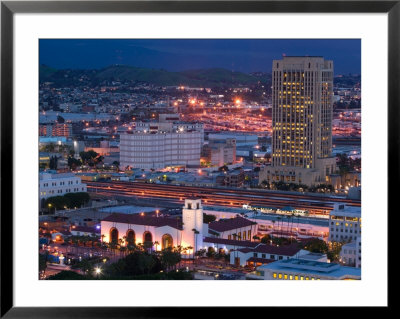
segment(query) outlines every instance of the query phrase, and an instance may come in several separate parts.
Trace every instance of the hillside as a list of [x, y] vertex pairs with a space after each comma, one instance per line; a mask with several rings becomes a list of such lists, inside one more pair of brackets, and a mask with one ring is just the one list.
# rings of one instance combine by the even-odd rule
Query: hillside
[[113, 81], [145, 83], [163, 86], [174, 86], [183, 85], [209, 87], [240, 85], [247, 85], [255, 83], [261, 79], [254, 76], [239, 72], [234, 72], [224, 69], [215, 68], [211, 69], [191, 70], [180, 72], [171, 72], [166, 70], [141, 68], [131, 66], [119, 65], [114, 65], [98, 70], [57, 70], [42, 64], [39, 69], [40, 82], [53, 82], [55, 86], [63, 86], [81, 84], [92, 86], [101, 85]]

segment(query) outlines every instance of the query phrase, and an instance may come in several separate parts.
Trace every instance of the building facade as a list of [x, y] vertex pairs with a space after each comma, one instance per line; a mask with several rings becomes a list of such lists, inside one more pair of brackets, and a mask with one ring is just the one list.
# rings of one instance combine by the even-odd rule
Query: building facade
[[49, 137], [54, 136], [58, 136], [71, 137], [72, 135], [72, 126], [71, 124], [63, 123], [54, 123], [52, 124], [40, 124], [39, 127], [39, 136], [45, 136]]
[[125, 168], [127, 165], [133, 168], [152, 169], [162, 169], [166, 167], [179, 166], [200, 166], [201, 138], [201, 132], [197, 131], [188, 131], [182, 130], [166, 132], [160, 131], [152, 133], [145, 131], [137, 131], [120, 135], [120, 167]]
[[285, 57], [281, 60], [273, 60], [272, 83], [272, 120], [273, 124], [272, 147], [272, 166], [263, 171], [260, 175], [260, 183], [264, 180], [271, 182], [282, 182], [313, 185], [331, 182], [329, 176], [336, 172], [336, 161], [332, 154], [332, 120], [333, 98], [333, 62], [319, 57]]
[[71, 173], [67, 173], [53, 174], [44, 172], [39, 174], [39, 197], [40, 207], [42, 207], [44, 200], [50, 197], [57, 196], [62, 196], [68, 193], [84, 192], [88, 191], [87, 190], [86, 184], [82, 184], [81, 178]]
[[341, 263], [348, 266], [360, 268], [361, 266], [361, 238], [359, 235], [356, 240], [342, 246], [340, 254], [340, 259]]
[[281, 260], [268, 264], [257, 267], [256, 271], [247, 275], [246, 279], [277, 280], [361, 280], [361, 269], [353, 267], [342, 266], [338, 264], [315, 261], [299, 258], [299, 259], [295, 258]]
[[279, 246], [275, 246], [259, 243], [256, 247], [252, 247], [240, 248], [235, 250], [231, 252], [230, 257], [230, 263], [239, 266], [245, 266], [247, 265], [258, 266], [280, 260], [288, 259], [294, 257], [299, 258], [303, 255], [307, 254], [310, 252], [300, 249], [297, 245]]
[[361, 208], [359, 207], [348, 206], [344, 204], [334, 203], [334, 209], [330, 212], [329, 219], [329, 236], [328, 240], [331, 242], [347, 242], [356, 241], [361, 235]]
[[222, 173], [217, 176], [216, 177], [216, 185], [219, 186], [235, 187], [238, 188], [243, 187], [243, 186], [245, 179], [245, 174], [243, 169], [235, 169], [235, 170]]
[[210, 140], [208, 144], [204, 145], [202, 153], [203, 153], [204, 161], [209, 162], [212, 166], [216, 166], [220, 167], [226, 164], [231, 164], [236, 162], [236, 139], [223, 139], [219, 140], [215, 139], [214, 140]]
[[136, 122], [134, 130], [131, 129], [124, 133], [120, 134], [120, 165], [123, 169], [128, 166], [133, 168], [150, 169], [162, 169], [168, 167], [183, 166], [187, 167], [192, 166], [196, 167], [200, 166], [200, 161], [201, 149], [204, 137], [203, 123], [195, 123], [179, 122], [179, 114], [160, 114], [159, 122], [150, 121]]
[[147, 242], [153, 249], [158, 251], [166, 248], [180, 246], [184, 248], [183, 255], [191, 255], [203, 246], [203, 210], [200, 199], [186, 199], [182, 212], [182, 219], [176, 219], [165, 217], [155, 217], [139, 214], [132, 214], [114, 213], [105, 218], [101, 222], [101, 233], [102, 241], [107, 243], [114, 242], [123, 246], [128, 245], [130, 241], [137, 245]]

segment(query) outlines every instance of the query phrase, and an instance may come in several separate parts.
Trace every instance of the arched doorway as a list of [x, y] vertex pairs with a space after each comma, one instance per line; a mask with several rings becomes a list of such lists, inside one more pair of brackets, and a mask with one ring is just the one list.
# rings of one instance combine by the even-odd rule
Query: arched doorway
[[146, 231], [143, 235], [143, 242], [150, 242], [154, 241], [152, 239], [152, 234], [150, 232]]
[[169, 234], [164, 234], [162, 237], [162, 244], [161, 242], [162, 249], [171, 248], [173, 247], [173, 239], [171, 235]]
[[131, 245], [135, 244], [135, 232], [131, 229], [129, 229], [126, 234], [126, 241], [129, 246], [129, 244]]
[[112, 243], [118, 243], [118, 240], [119, 236], [118, 231], [116, 228], [112, 228], [110, 231], [110, 238], [109, 242]]

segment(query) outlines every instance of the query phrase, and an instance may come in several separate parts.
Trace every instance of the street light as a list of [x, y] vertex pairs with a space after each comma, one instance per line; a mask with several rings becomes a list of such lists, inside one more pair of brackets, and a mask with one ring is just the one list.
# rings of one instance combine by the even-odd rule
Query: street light
[[101, 268], [97, 267], [95, 269], [95, 273], [97, 276], [98, 277], [101, 273], [102, 272]]

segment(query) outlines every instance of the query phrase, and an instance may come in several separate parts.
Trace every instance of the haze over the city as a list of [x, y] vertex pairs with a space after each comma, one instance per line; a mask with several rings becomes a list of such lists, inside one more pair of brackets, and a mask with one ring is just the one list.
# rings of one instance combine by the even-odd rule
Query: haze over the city
[[67, 69], [96, 69], [115, 64], [130, 65], [140, 67], [162, 69], [173, 71], [218, 67], [247, 73], [260, 71], [265, 72], [271, 72], [271, 60], [276, 59], [281, 59], [282, 55], [293, 56], [321, 56], [335, 61], [335, 74], [361, 74], [361, 39], [292, 39], [288, 40], [276, 39], [189, 39], [175, 39], [171, 40], [165, 39], [40, 39], [39, 63], [56, 68]]

